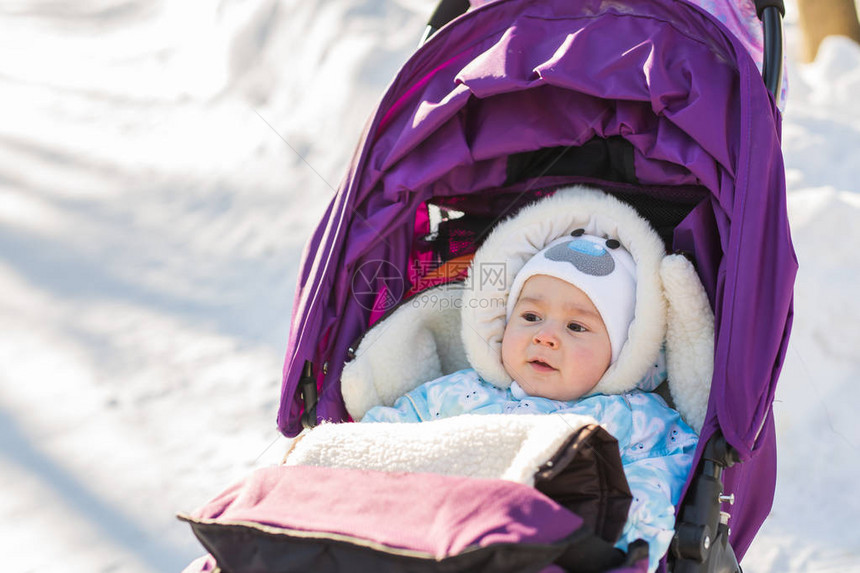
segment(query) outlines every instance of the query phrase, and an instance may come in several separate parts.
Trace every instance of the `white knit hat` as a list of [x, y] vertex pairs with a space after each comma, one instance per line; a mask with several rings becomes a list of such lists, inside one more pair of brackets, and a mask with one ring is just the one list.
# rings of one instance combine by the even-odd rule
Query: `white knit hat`
[[515, 277], [506, 304], [506, 322], [509, 321], [521, 290], [528, 279], [536, 275], [548, 275], [572, 284], [584, 292], [596, 307], [608, 331], [611, 347], [611, 363], [615, 362], [628, 337], [628, 330], [633, 320], [636, 300], [636, 265], [630, 253], [615, 239], [607, 239], [585, 234], [584, 229], [577, 229], [568, 236], [555, 240], [528, 260]]

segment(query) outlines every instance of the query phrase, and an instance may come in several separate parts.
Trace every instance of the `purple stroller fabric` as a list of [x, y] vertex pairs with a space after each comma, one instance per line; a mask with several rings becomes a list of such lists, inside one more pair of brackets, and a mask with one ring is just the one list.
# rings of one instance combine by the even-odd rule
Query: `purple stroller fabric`
[[549, 544], [573, 534], [583, 523], [582, 519], [529, 486], [504, 480], [477, 479], [428, 473], [395, 473], [307, 466], [277, 466], [258, 470], [193, 513], [189, 519], [230, 523], [260, 523], [287, 530], [305, 532], [325, 532], [336, 536], [359, 537], [381, 546], [417, 551], [440, 560], [463, 552], [471, 547], [518, 543]]
[[[584, 558], [596, 564], [595, 557], [583, 554], [583, 548], [602, 542], [609, 549], [611, 544], [592, 534], [582, 518], [530, 486], [501, 479], [483, 479], [427, 473], [405, 473], [308, 466], [281, 466], [258, 469], [181, 520], [187, 521], [211, 555], [191, 563], [184, 573], [214, 571], [217, 564], [231, 572], [288, 571], [493, 571], [497, 573], [516, 571], [564, 571], [552, 562]], [[624, 565], [617, 555], [603, 554], [608, 573], [646, 573], [647, 556]]]
[[[757, 16], [755, 2], [751, 0], [688, 0], [692, 3], [707, 11], [723, 24], [745, 47], [755, 62], [760, 72], [764, 66], [764, 42], [762, 26]], [[782, 84], [780, 101], [782, 106], [786, 100], [788, 88], [788, 74], [786, 73]], [[470, 6], [476, 7], [488, 4], [497, 0], [470, 0]]]
[[[775, 441], [771, 405], [791, 326], [793, 284], [797, 266], [786, 215], [784, 170], [780, 147], [780, 116], [745, 46], [709, 13], [682, 0], [560, 1], [500, 0], [470, 12], [441, 30], [403, 66], [371, 119], [345, 179], [308, 244], [299, 277], [284, 371], [279, 427], [288, 436], [301, 431], [302, 402], [295, 391], [306, 359], [316, 366], [320, 396], [316, 414], [320, 420], [348, 420], [338, 383], [349, 345], [367, 329], [384, 277], [376, 277], [376, 292], [357, 292], [352, 281], [357, 269], [369, 261], [385, 261], [405, 277], [421, 208], [432, 198], [479, 194], [487, 199], [575, 182], [593, 183], [614, 193], [674, 200], [695, 207], [675, 230], [673, 248], [693, 253], [716, 315], [715, 370], [701, 445], [719, 428], [744, 461], [724, 474], [725, 489], [737, 498], [730, 521], [734, 551], [742, 556], [771, 507], [775, 478]], [[544, 177], [506, 185], [508, 156], [537, 149], [581, 145], [595, 138], [621, 137], [632, 146], [637, 185], [567, 177]]]

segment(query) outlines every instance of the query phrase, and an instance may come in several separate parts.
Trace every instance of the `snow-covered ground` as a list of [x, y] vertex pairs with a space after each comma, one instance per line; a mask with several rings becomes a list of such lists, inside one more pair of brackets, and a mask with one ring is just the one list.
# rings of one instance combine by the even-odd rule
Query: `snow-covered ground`
[[[285, 446], [274, 425], [296, 268], [304, 242], [328, 201], [374, 103], [414, 45], [434, 4], [427, 0], [199, 0], [191, 3], [142, 0], [83, 0], [75, 3], [11, 0], [0, 6], [0, 529], [0, 552], [4, 571], [176, 572], [203, 551], [173, 513], [193, 508], [254, 467], [277, 462]], [[860, 571], [856, 516], [860, 514], [860, 421], [855, 413], [860, 396], [860, 301], [855, 293], [860, 276], [860, 114], [860, 48], [844, 40], [828, 40], [814, 65], [791, 65], [791, 90], [783, 132], [794, 239], [802, 267], [797, 286], [794, 336], [775, 405], [780, 445], [780, 468], [774, 510], [743, 563], [749, 573]], [[788, 42], [796, 34], [789, 10]]]

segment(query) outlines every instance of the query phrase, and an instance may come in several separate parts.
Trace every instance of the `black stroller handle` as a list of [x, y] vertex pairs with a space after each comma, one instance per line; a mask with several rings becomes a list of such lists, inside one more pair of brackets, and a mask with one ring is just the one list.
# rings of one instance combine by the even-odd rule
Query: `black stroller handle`
[[[783, 79], [783, 62], [784, 56], [783, 37], [783, 18], [785, 11], [783, 0], [755, 0], [757, 14], [763, 25], [764, 45], [764, 59], [762, 75], [766, 87], [778, 105], [780, 104]], [[429, 20], [418, 46], [425, 43], [442, 27], [456, 18], [466, 13], [470, 6], [469, 0], [440, 0]]]
[[765, 85], [778, 106], [781, 102], [784, 66], [784, 43], [783, 26], [784, 6], [782, 0], [757, 0], [756, 4], [759, 17], [763, 24], [764, 46], [764, 58], [762, 74]]
[[466, 13], [470, 6], [469, 0], [440, 0], [429, 21], [419, 44], [422, 45], [442, 27], [454, 19]]

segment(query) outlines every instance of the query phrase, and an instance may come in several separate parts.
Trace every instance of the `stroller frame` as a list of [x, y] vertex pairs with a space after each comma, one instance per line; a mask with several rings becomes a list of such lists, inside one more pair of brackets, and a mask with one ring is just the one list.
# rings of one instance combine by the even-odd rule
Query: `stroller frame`
[[[669, 569], [676, 572], [735, 572], [741, 570], [729, 540], [729, 530], [727, 524], [728, 514], [720, 510], [724, 503], [733, 504], [733, 496], [724, 496], [723, 471], [742, 461], [742, 456], [728, 441], [718, 429], [707, 441], [687, 491], [677, 511], [676, 532], [669, 555]], [[758, 15], [763, 24], [765, 52], [762, 74], [764, 84], [778, 106], [783, 80], [783, 41], [782, 18], [785, 10], [782, 0], [755, 0]], [[296, 395], [305, 407], [301, 415], [301, 426], [310, 427], [316, 425], [319, 390], [319, 378], [312, 361], [305, 360], [296, 387]], [[469, 4], [468, 0], [441, 0], [429, 21], [420, 44], [426, 43], [441, 28], [467, 11]]]

